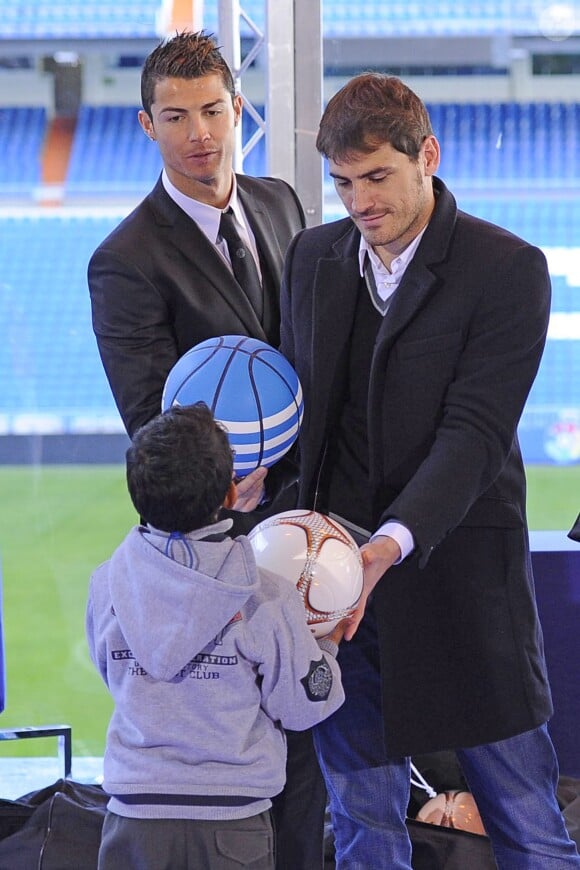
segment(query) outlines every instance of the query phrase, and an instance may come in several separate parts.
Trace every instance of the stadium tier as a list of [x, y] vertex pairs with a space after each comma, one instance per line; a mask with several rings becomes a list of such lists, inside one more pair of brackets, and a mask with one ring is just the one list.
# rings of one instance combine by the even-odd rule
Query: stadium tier
[[56, 2], [49, 0], [2, 0], [0, 16], [0, 39], [64, 39], [125, 38], [155, 38], [159, 32], [157, 18], [162, 5], [161, 0], [99, 0], [95, 2], [74, 2], [67, 0]]
[[86, 279], [87, 262], [94, 248], [118, 221], [120, 217], [45, 217], [44, 216], [0, 217], [0, 331], [3, 337], [0, 347], [0, 370], [2, 374], [0, 397], [0, 434], [28, 431], [56, 432], [119, 429], [118, 417], [101, 365], [91, 327], [90, 307]]
[[[324, 0], [322, 7], [324, 37], [330, 38], [373, 38], [393, 36], [470, 36], [509, 34], [513, 35], [548, 34], [556, 27], [562, 27], [562, 10], [558, 11], [557, 5], [539, 4], [533, 0], [494, 0], [433, 3], [428, 0], [404, 1], [386, 3], [382, 0], [370, 0], [354, 3]], [[41, 0], [2, 0], [0, 19], [0, 38], [13, 39], [151, 38], [161, 34], [160, 22], [165, 4], [160, 0], [102, 0], [98, 2], [84, 2]], [[265, 6], [264, 0], [242, 0], [240, 5], [247, 16], [260, 28], [264, 28]], [[203, 26], [215, 33], [218, 23], [218, 0], [203, 0]], [[251, 32], [244, 19], [241, 24], [242, 35]]]
[[[0, 393], [0, 435], [28, 432], [114, 432], [122, 429], [103, 371], [92, 332], [86, 276], [87, 261], [95, 247], [120, 220], [119, 213], [98, 217], [73, 214], [66, 216], [47, 215], [0, 217], [0, 316], [2, 389]], [[570, 412], [575, 421], [580, 407], [580, 273], [577, 268], [579, 249], [554, 245], [550, 235], [550, 210], [554, 208], [560, 221], [572, 227], [580, 225], [580, 203], [573, 201], [536, 200], [515, 205], [510, 215], [499, 204], [473, 198], [459, 204], [485, 217], [496, 218], [497, 209], [510, 227], [545, 248], [553, 278], [554, 297], [551, 332], [542, 365], [523, 417], [521, 431], [524, 453], [529, 461], [566, 461], [569, 439], [566, 432]], [[544, 209], [547, 219], [539, 226], [535, 216]], [[546, 447], [546, 431], [553, 433]]]
[[[322, 7], [323, 35], [328, 38], [376, 38], [392, 36], [412, 36], [495, 35], [503, 33], [514, 35], [528, 35], [549, 27], [550, 23], [545, 14], [545, 6], [539, 7], [535, 0], [493, 0], [462, 2], [446, 2], [434, 4], [428, 0], [400, 1], [386, 3], [382, 0], [368, 0], [354, 3], [341, 0], [323, 0]], [[241, 0], [241, 6], [254, 23], [260, 28], [264, 26], [264, 0]], [[211, 30], [217, 30], [218, 17], [217, 0], [204, 0], [204, 26]], [[241, 27], [243, 31], [249, 32], [248, 28]]]
[[[0, 329], [5, 339], [0, 347], [0, 433], [121, 431], [121, 425], [101, 365], [91, 327], [86, 268], [92, 250], [118, 222], [127, 205], [94, 217], [94, 207], [105, 209], [111, 195], [124, 203], [136, 201], [150, 189], [161, 168], [158, 150], [144, 136], [137, 122], [137, 106], [113, 107], [83, 106], [78, 118], [64, 188], [64, 215], [40, 208], [29, 214], [0, 216]], [[543, 248], [548, 256], [554, 291], [550, 335], [541, 369], [527, 404], [520, 431], [527, 461], [577, 461], [580, 425], [580, 251], [577, 228], [580, 224], [579, 169], [580, 103], [437, 103], [429, 105], [434, 127], [442, 143], [443, 160], [440, 173], [454, 191], [460, 208], [502, 225]], [[40, 181], [40, 162], [47, 121], [42, 109], [0, 109], [0, 145], [4, 157], [0, 170], [0, 200], [26, 197], [30, 202]], [[325, 220], [345, 215], [328, 178], [325, 188]], [[247, 157], [244, 169], [251, 174], [265, 173], [264, 142]], [[243, 141], [251, 135], [253, 121], [244, 113]]]
[[0, 195], [12, 194], [29, 196], [32, 188], [36, 187], [41, 181], [41, 156], [46, 130], [46, 109], [39, 107], [9, 107], [0, 109], [0, 145], [2, 156], [0, 163]]
[[158, 149], [143, 133], [137, 121], [138, 107], [96, 107], [82, 106], [79, 114], [70, 158], [66, 183], [66, 191], [72, 194], [87, 193], [98, 190], [102, 194], [139, 192], [148, 189], [160, 172], [161, 162]]
[[[441, 174], [452, 183], [466, 189], [485, 191], [496, 184], [500, 192], [514, 184], [530, 193], [535, 189], [577, 191], [580, 186], [580, 103], [450, 103], [429, 105], [434, 128], [442, 145]], [[82, 106], [78, 118], [64, 190], [68, 195], [133, 194], [146, 191], [159, 172], [161, 164], [158, 152], [143, 134], [137, 122], [138, 106]], [[28, 108], [0, 108], [0, 146], [4, 155], [0, 171], [0, 194], [30, 193], [40, 181], [40, 161], [46, 127], [45, 110]], [[264, 141], [260, 140], [257, 147], [247, 156], [245, 170], [252, 174], [266, 173]], [[244, 142], [251, 136], [253, 121], [244, 112]]]

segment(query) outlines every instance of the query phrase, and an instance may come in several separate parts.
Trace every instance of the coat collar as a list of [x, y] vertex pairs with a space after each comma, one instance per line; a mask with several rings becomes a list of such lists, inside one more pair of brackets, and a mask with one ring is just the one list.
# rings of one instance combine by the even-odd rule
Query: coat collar
[[[436, 195], [436, 206], [432, 217], [415, 254], [407, 269], [379, 331], [378, 344], [392, 340], [400, 332], [436, 289], [438, 283], [437, 266], [447, 258], [457, 215], [456, 200], [440, 178], [434, 178], [434, 187]], [[352, 291], [360, 278], [358, 258], [360, 234], [349, 218], [337, 223], [337, 238], [331, 247], [332, 255], [319, 260], [315, 278], [314, 301], [314, 321], [323, 329], [331, 330], [335, 344], [350, 331], [357, 295]]]
[[457, 214], [456, 200], [441, 180], [434, 177], [434, 187], [436, 198], [435, 209], [415, 254], [407, 268], [379, 331], [377, 342], [378, 346], [393, 341], [428, 300], [439, 286], [437, 265], [446, 260], [451, 242]]
[[[358, 254], [360, 234], [349, 217], [337, 222], [335, 240], [330, 247], [330, 255], [319, 259], [316, 265], [313, 289], [313, 384], [332, 384], [348, 355], [348, 346], [357, 300], [356, 289], [360, 280]], [[381, 325], [377, 336], [375, 356], [387, 352], [395, 339], [437, 289], [438, 283], [437, 265], [446, 259], [458, 211], [454, 197], [440, 179], [434, 178], [434, 185], [437, 199], [434, 213]]]

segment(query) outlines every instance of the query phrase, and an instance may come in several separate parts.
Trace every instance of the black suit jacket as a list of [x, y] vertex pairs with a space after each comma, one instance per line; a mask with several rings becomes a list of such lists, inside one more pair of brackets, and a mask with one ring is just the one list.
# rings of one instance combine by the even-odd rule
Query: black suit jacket
[[90, 260], [88, 274], [93, 326], [102, 362], [121, 416], [129, 436], [160, 412], [162, 391], [167, 375], [174, 364], [184, 353], [199, 342], [218, 335], [239, 334], [261, 339], [276, 347], [279, 343], [279, 291], [284, 255], [292, 236], [305, 225], [303, 210], [294, 191], [283, 180], [239, 175], [237, 179], [239, 196], [255, 236], [261, 262], [264, 287], [264, 313], [260, 321], [221, 256], [200, 229], [168, 195], [159, 179], [154, 189], [137, 207], [99, 246]]
[[[376, 527], [393, 517], [410, 528], [416, 543], [415, 553], [386, 574], [373, 593], [379, 620], [384, 711], [389, 748], [396, 754], [411, 754], [496, 741], [531, 728], [550, 717], [551, 705], [533, 589], [525, 511], [525, 475], [515, 430], [542, 355], [549, 320], [550, 282], [543, 252], [504, 230], [460, 212], [445, 185], [436, 178], [437, 204], [432, 218], [381, 325], [374, 348], [368, 396], [370, 491]], [[360, 236], [350, 219], [303, 231], [294, 240], [287, 255], [282, 292], [282, 351], [295, 366], [304, 390], [305, 415], [300, 434], [300, 506], [314, 507], [318, 474], [327, 439], [337, 421], [347, 373], [349, 343], [359, 283], [358, 250]]]

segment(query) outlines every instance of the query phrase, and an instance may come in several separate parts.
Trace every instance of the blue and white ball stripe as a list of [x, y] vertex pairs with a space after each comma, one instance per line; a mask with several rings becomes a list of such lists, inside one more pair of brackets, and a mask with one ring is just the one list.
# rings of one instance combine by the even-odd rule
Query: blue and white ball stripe
[[234, 454], [234, 469], [237, 476], [243, 476], [261, 465], [270, 466], [279, 460], [290, 448], [298, 436], [304, 410], [302, 389], [296, 373], [288, 361], [276, 350], [264, 342], [243, 336], [229, 335], [210, 339], [197, 345], [185, 354], [173, 367], [167, 378], [162, 399], [162, 411], [174, 404], [187, 405], [203, 400], [227, 430]]

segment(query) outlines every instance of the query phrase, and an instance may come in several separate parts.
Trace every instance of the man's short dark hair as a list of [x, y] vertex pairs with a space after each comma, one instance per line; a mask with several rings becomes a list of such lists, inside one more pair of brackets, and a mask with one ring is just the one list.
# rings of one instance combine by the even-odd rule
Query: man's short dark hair
[[155, 48], [146, 59], [141, 74], [141, 99], [143, 108], [151, 119], [151, 106], [155, 101], [155, 88], [158, 82], [166, 78], [194, 79], [216, 73], [221, 76], [224, 86], [234, 100], [235, 94], [235, 87], [232, 73], [221, 53], [213, 36], [202, 30], [198, 32], [184, 31], [166, 39]]
[[212, 523], [224, 501], [232, 481], [233, 467], [233, 456], [226, 431], [203, 402], [188, 406], [174, 406], [141, 427], [136, 433], [126, 453], [126, 469], [128, 489], [134, 506], [144, 521], [162, 531], [187, 533]]
[[327, 158], [336, 161], [346, 160], [356, 152], [369, 154], [383, 144], [389, 144], [396, 150], [405, 154], [414, 161], [418, 158], [423, 142], [433, 132], [427, 110], [420, 98], [397, 77], [371, 72], [355, 76], [330, 99], [322, 116], [316, 143], [317, 150]]

